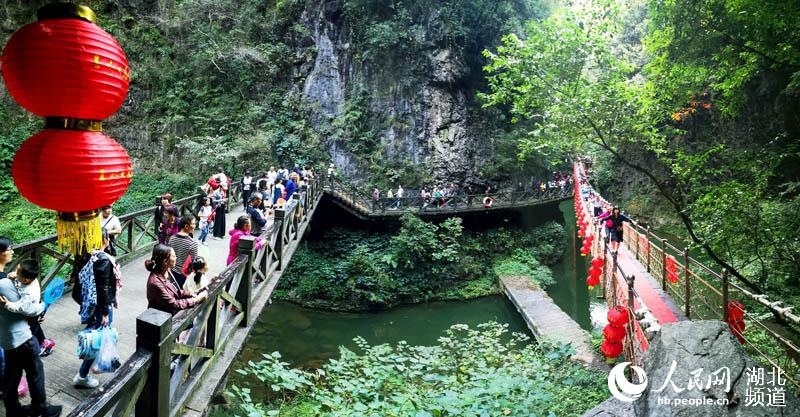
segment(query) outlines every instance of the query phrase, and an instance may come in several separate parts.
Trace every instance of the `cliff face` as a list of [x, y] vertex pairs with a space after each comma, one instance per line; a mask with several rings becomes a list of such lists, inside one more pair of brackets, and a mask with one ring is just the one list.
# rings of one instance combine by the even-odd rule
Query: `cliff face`
[[[310, 47], [317, 51], [313, 63], [304, 63], [299, 70], [302, 81], [301, 92], [319, 111], [311, 118], [316, 126], [322, 127], [345, 114], [345, 102], [356, 91], [368, 91], [367, 111], [371, 116], [369, 122], [376, 127], [376, 147], [388, 161], [425, 167], [432, 177], [440, 180], [453, 179], [467, 181], [475, 180], [478, 168], [490, 154], [486, 149], [492, 147], [478, 139], [477, 129], [473, 127], [476, 116], [469, 111], [468, 106], [477, 86], [469, 82], [470, 69], [459, 52], [446, 45], [445, 35], [435, 23], [436, 16], [426, 16], [428, 30], [422, 33], [424, 48], [413, 62], [395, 62], [391, 64], [379, 60], [357, 61], [350, 43], [349, 22], [338, 0], [323, 0], [309, 4], [300, 21], [312, 35]], [[328, 137], [325, 142], [327, 151], [343, 172], [357, 177], [364, 165], [354, 153], [349, 150], [346, 141]], [[414, 69], [424, 68], [430, 70], [423, 73]]]

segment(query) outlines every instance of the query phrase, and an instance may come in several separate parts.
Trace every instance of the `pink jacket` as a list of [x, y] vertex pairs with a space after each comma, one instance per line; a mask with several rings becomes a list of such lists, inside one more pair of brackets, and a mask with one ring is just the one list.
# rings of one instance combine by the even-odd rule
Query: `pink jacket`
[[[238, 257], [239, 253], [238, 248], [241, 237], [246, 236], [251, 236], [249, 231], [245, 232], [245, 231], [233, 228], [229, 232], [231, 238], [229, 244], [229, 253], [226, 265], [229, 265]], [[255, 243], [255, 249], [258, 250], [263, 246], [263, 240], [257, 239]]]

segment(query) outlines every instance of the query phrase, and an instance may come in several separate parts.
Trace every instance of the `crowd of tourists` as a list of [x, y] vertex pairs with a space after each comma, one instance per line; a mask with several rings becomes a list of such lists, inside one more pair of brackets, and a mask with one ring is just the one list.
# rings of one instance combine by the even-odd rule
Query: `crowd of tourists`
[[572, 176], [565, 172], [555, 171], [550, 179], [546, 180], [533, 179], [526, 184], [520, 180], [515, 186], [501, 190], [488, 185], [482, 187], [470, 185], [460, 186], [456, 183], [427, 185], [415, 190], [405, 190], [401, 184], [395, 188], [391, 187], [383, 191], [377, 187], [372, 187], [371, 196], [373, 210], [390, 210], [401, 209], [412, 204], [418, 205], [422, 209], [435, 209], [454, 206], [459, 201], [464, 202], [468, 205], [481, 202], [485, 205], [491, 202], [493, 195], [502, 192], [526, 193], [545, 192], [556, 189], [563, 191], [570, 189], [572, 185]]
[[[259, 234], [272, 228], [275, 209], [282, 207], [315, 176], [313, 167], [296, 166], [291, 169], [273, 167], [255, 177], [249, 170], [239, 181], [243, 211], [230, 230], [226, 230], [226, 213], [231, 200], [232, 181], [221, 168], [200, 187], [203, 193], [195, 206], [176, 206], [170, 193], [163, 194], [153, 214], [154, 232], [158, 241], [144, 265], [149, 274], [146, 286], [148, 307], [174, 314], [202, 303], [208, 296], [207, 288], [210, 283], [208, 257], [202, 254], [208, 235], [218, 240], [230, 235], [227, 265], [238, 257], [238, 243], [242, 237]], [[26, 259], [18, 262], [16, 270], [9, 273], [4, 272], [15, 254], [11, 240], [0, 236], [0, 356], [0, 387], [7, 416], [59, 416], [63, 407], [48, 403], [45, 391], [45, 374], [42, 359], [52, 353], [56, 342], [45, 337], [41, 324], [44, 320], [47, 306], [42, 299], [40, 265], [36, 260]], [[75, 387], [92, 389], [101, 384], [92, 373], [98, 371], [97, 356], [80, 350], [94, 344], [97, 348], [102, 332], [114, 332], [113, 344], [118, 336], [113, 327], [114, 309], [119, 308], [118, 296], [123, 280], [117, 256], [116, 238], [123, 232], [120, 220], [114, 213], [112, 205], [100, 209], [102, 246], [88, 254], [76, 257], [72, 275], [72, 298], [80, 305], [77, 319], [86, 329], [79, 334], [79, 354], [80, 364], [72, 382]], [[23, 407], [18, 399], [28, 392], [32, 403]], [[256, 240], [256, 248], [260, 248], [264, 243], [260, 238]], [[327, 175], [335, 175], [335, 168], [332, 164]], [[93, 336], [99, 340], [87, 340]]]
[[619, 250], [620, 245], [623, 239], [624, 222], [630, 222], [629, 218], [623, 214], [619, 206], [613, 206], [598, 193], [594, 189], [588, 181], [588, 176], [585, 170], [591, 167], [591, 161], [579, 159], [578, 163], [581, 168], [577, 172], [579, 179], [579, 191], [582, 198], [586, 201], [593, 216], [596, 222], [602, 226], [603, 236], [610, 246], [612, 254], [616, 254]]

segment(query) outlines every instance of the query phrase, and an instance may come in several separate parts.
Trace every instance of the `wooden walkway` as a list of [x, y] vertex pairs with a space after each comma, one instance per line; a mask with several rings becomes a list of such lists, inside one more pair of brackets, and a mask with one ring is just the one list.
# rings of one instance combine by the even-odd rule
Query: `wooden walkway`
[[[97, 389], [80, 389], [73, 387], [72, 381], [81, 363], [76, 354], [77, 334], [85, 327], [80, 324], [77, 305], [66, 292], [60, 300], [49, 308], [43, 326], [46, 336], [55, 340], [56, 345], [55, 351], [50, 356], [42, 358], [46, 377], [46, 391], [48, 399], [51, 403], [65, 406], [62, 416], [66, 416], [76, 406]], [[124, 363], [136, 350], [136, 318], [147, 309], [146, 282], [149, 274], [144, 267], [144, 262], [150, 255], [149, 253], [130, 262], [121, 268], [124, 287], [119, 292], [119, 309], [114, 310], [113, 326], [119, 331], [118, 351]], [[209, 275], [215, 276], [224, 270], [229, 249], [229, 236], [217, 241], [210, 234], [207, 240], [209, 252]], [[231, 229], [237, 217], [243, 214], [241, 205], [237, 204], [226, 217], [227, 230]], [[101, 383], [110, 378], [113, 374], [96, 375]], [[4, 407], [0, 407], [0, 416], [6, 416]], [[25, 404], [30, 398], [28, 394], [22, 399]]]
[[594, 368], [609, 370], [605, 364], [594, 351], [589, 333], [583, 329], [566, 313], [558, 307], [545, 291], [538, 288], [526, 277], [520, 276], [500, 277], [500, 284], [505, 293], [523, 317], [534, 335], [538, 339], [548, 339], [571, 345], [577, 351], [571, 358]]

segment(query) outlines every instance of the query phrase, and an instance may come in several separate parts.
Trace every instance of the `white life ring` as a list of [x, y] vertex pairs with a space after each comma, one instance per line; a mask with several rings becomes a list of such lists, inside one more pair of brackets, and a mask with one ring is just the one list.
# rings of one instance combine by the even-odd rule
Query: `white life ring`
[[490, 197], [488, 196], [483, 199], [483, 205], [485, 208], [489, 208], [491, 207], [493, 203], [493, 199]]

